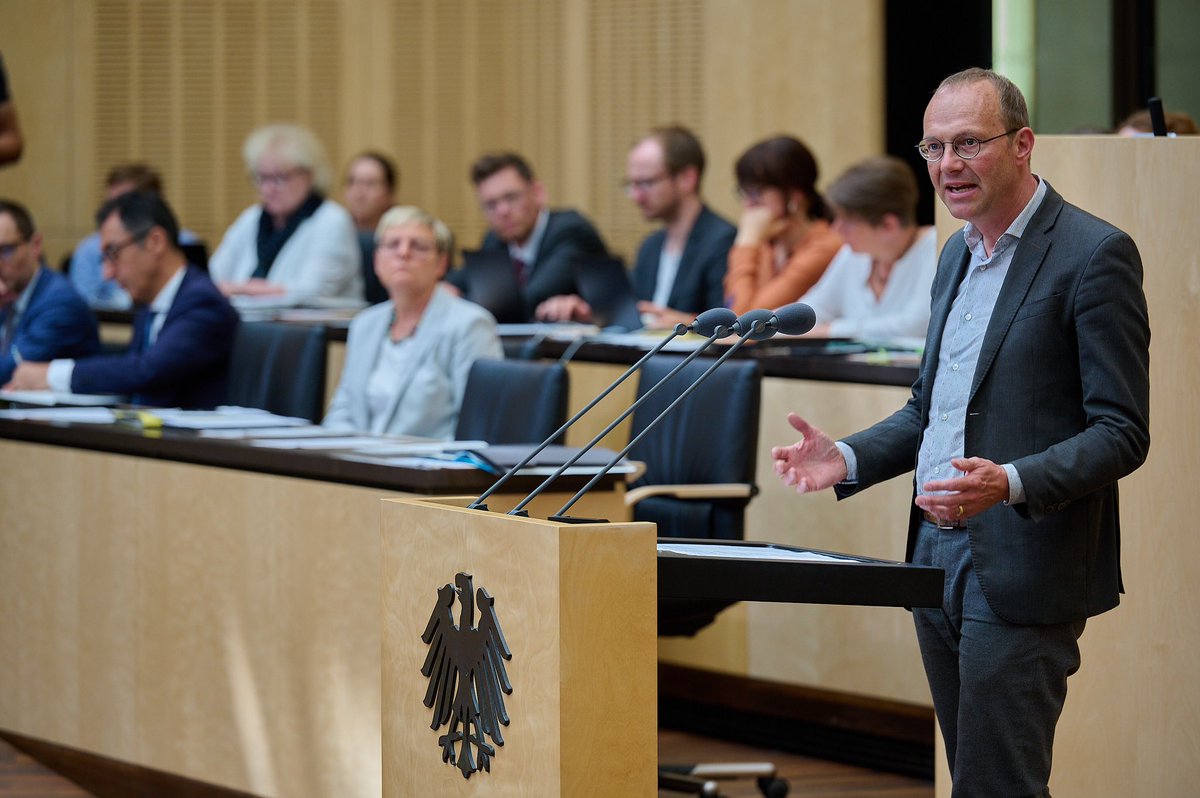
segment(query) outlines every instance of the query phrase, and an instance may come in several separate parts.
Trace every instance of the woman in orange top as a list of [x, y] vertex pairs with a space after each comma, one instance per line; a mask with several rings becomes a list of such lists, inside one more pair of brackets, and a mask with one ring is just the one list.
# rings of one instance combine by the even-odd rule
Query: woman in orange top
[[734, 245], [730, 250], [725, 284], [726, 304], [739, 314], [755, 308], [773, 309], [797, 300], [817, 282], [844, 241], [830, 228], [827, 206], [815, 186], [818, 174], [817, 162], [804, 144], [791, 136], [778, 136], [755, 144], [740, 156], [734, 168], [743, 208]]

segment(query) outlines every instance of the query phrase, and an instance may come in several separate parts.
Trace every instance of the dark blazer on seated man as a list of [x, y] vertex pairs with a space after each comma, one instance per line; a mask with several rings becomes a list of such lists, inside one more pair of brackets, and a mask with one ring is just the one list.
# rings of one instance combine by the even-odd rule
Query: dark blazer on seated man
[[[574, 264], [582, 256], [606, 256], [607, 249], [593, 225], [577, 211], [565, 209], [549, 210], [545, 187], [535, 177], [529, 164], [518, 154], [507, 152], [483, 155], [471, 167], [471, 178], [480, 207], [487, 221], [488, 231], [480, 246], [480, 252], [509, 258], [513, 267], [513, 279], [520, 288], [525, 307], [525, 320], [532, 320], [537, 306], [549, 297], [575, 293]], [[447, 276], [446, 280], [470, 298], [469, 277], [462, 269]]]
[[206, 274], [196, 266], [187, 265], [177, 292], [153, 341], [149, 342], [155, 314], [152, 307], [141, 307], [135, 316], [133, 338], [123, 354], [87, 358], [76, 361], [70, 384], [73, 393], [130, 394], [134, 403], [162, 407], [213, 408], [226, 401], [228, 371], [234, 338], [239, 320], [236, 312]]
[[50, 360], [57, 357], [80, 357], [95, 354], [100, 347], [95, 316], [65, 276], [44, 266], [39, 266], [28, 288], [29, 298], [22, 308], [20, 298], [11, 306], [0, 311], [0, 332], [4, 327], [15, 313], [14, 327], [0, 354], [0, 385], [7, 383], [16, 367], [18, 357], [24, 360]]
[[[544, 211], [545, 222], [531, 262], [526, 265], [527, 275], [521, 289], [527, 316], [531, 320], [538, 304], [550, 297], [566, 293], [576, 293], [573, 266], [579, 257], [606, 256], [607, 250], [599, 234], [590, 221], [576, 211], [569, 209]], [[480, 252], [510, 256], [509, 246], [493, 231], [488, 231], [480, 247]], [[447, 279], [466, 293], [468, 285], [463, 270], [456, 270]], [[535, 227], [534, 237], [540, 232]]]
[[73, 392], [129, 395], [136, 404], [190, 408], [211, 408], [225, 402], [229, 362], [239, 320], [237, 314], [204, 271], [188, 263], [178, 245], [178, 226], [173, 214], [159, 195], [132, 191], [108, 201], [97, 214], [106, 273], [126, 289], [137, 307], [132, 341], [124, 353], [38, 363], [26, 361], [15, 369], [12, 388], [68, 390]]
[[[704, 206], [691, 228], [666, 305], [671, 308], [690, 313], [698, 313], [708, 309], [724, 306], [724, 278], [726, 273], [728, 252], [736, 236], [736, 227]], [[664, 227], [648, 236], [639, 249], [633, 272], [633, 283], [636, 297], [648, 301], [654, 297], [662, 251], [668, 231]]]

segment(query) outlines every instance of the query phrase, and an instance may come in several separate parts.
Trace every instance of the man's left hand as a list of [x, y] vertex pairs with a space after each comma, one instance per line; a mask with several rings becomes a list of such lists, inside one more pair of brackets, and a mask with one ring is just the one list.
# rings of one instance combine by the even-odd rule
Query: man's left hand
[[916, 497], [917, 506], [941, 519], [952, 522], [978, 514], [1009, 497], [1009, 485], [1007, 472], [1002, 466], [984, 458], [952, 458], [951, 465], [965, 474], [955, 478], [931, 481], [922, 486], [923, 494]]
[[45, 390], [49, 388], [47, 377], [49, 362], [24, 362], [17, 366], [9, 383], [2, 388], [6, 390]]

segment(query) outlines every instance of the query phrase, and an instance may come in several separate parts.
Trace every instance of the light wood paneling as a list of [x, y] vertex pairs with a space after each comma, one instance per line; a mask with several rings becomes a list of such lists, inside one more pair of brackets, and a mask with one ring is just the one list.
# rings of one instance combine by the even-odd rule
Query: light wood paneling
[[389, 492], [7, 441], [0, 443], [0, 458], [20, 465], [25, 479], [7, 479], [0, 487], [4, 517], [0, 585], [0, 668], [7, 675], [0, 689], [0, 725], [16, 732], [260, 795], [379, 795], [379, 585], [378, 500]]
[[[385, 796], [653, 795], [655, 780], [656, 706], [655, 702], [656, 568], [653, 524], [560, 525], [540, 520], [483, 514], [431, 500], [383, 504], [384, 602], [383, 772]], [[429, 681], [419, 672], [429, 649], [420, 640], [436, 601], [436, 591], [461, 571], [473, 575], [475, 589], [485, 588], [495, 599], [495, 613], [513, 657], [505, 666], [514, 691], [503, 701], [511, 718], [489, 772], [467, 779], [440, 758], [438, 731], [429, 730], [431, 713], [421, 702]]]
[[[401, 493], [50, 446], [0, 440], [0, 461], [21, 465], [0, 482], [0, 674], [0, 729], [262, 796], [379, 797], [381, 790], [381, 598], [380, 500]], [[626, 518], [618, 493], [593, 492], [580, 501], [579, 516]], [[536, 515], [555, 511], [569, 496], [559, 492], [540, 496], [529, 508]], [[518, 499], [508, 494], [489, 503], [497, 510], [508, 510]]]
[[527, 156], [548, 188], [551, 204], [576, 207], [592, 217], [613, 249], [629, 259], [650, 229], [621, 191], [626, 150], [649, 126], [679, 122], [693, 127], [706, 144], [710, 163], [707, 197], [726, 215], [736, 215], [730, 164], [750, 143], [777, 132], [792, 132], [807, 141], [823, 165], [823, 184], [851, 162], [880, 151], [883, 139], [882, 2], [874, 0], [830, 4], [814, 0], [609, 1], [605, 0], [167, 0], [8, 0], [0, 5], [5, 57], [30, 145], [20, 166], [0, 172], [0, 192], [27, 200], [40, 217], [54, 262], [88, 232], [106, 170], [118, 161], [148, 160], [163, 170], [168, 195], [182, 222], [215, 246], [227, 225], [254, 199], [239, 152], [247, 132], [266, 122], [291, 121], [311, 126], [325, 144], [336, 172], [354, 152], [371, 146], [393, 154], [402, 166], [402, 200], [428, 207], [447, 221], [465, 246], [476, 246], [485, 228], [467, 176], [470, 162], [483, 151], [511, 147]]

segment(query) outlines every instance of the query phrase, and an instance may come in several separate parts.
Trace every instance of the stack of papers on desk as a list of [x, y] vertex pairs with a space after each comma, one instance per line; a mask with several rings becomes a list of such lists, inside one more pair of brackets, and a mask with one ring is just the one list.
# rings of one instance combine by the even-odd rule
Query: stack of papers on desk
[[162, 422], [163, 427], [203, 431], [210, 430], [244, 429], [248, 430], [266, 428], [308, 426], [312, 423], [306, 419], [276, 415], [261, 409], [230, 406], [224, 406], [211, 411], [172, 409], [158, 409], [147, 411]]
[[126, 397], [118, 395], [94, 394], [86, 394], [67, 392], [56, 392], [48, 390], [0, 390], [0, 400], [14, 403], [49, 407], [53, 406], [96, 407], [112, 406], [126, 401]]
[[[626, 346], [645, 350], [649, 350], [660, 343], [668, 335], [670, 331], [645, 331], [643, 332], [603, 332], [590, 338], [589, 342], [622, 346]], [[659, 351], [668, 352], [691, 352], [701, 347], [707, 339], [698, 335], [689, 334], [675, 338], [668, 343]], [[736, 339], [731, 338], [722, 342], [729, 343]]]
[[571, 322], [534, 322], [532, 323], [510, 323], [497, 325], [498, 333], [501, 337], [535, 337], [539, 336], [556, 340], [571, 340], [596, 334], [600, 330], [596, 325]]
[[101, 407], [41, 407], [35, 408], [0, 410], [0, 419], [25, 421], [26, 420], [54, 421], [70, 423], [113, 424], [117, 418], [112, 409]]
[[365, 307], [367, 303], [360, 299], [328, 297], [316, 297], [291, 294], [257, 296], [241, 295], [232, 297], [230, 301], [243, 320], [252, 321], [273, 320], [281, 317], [287, 312], [293, 312], [297, 309], [319, 310], [327, 314], [333, 312], [343, 319], [348, 311], [351, 315]]

